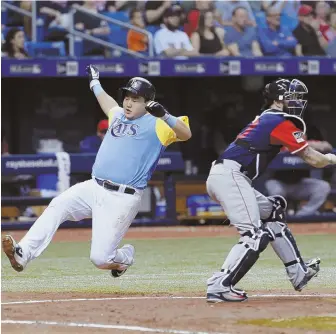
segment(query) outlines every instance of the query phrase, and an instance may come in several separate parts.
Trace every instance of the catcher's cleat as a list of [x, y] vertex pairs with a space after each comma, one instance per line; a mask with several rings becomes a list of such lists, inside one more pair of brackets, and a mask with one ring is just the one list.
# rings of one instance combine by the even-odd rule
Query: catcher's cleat
[[238, 289], [233, 288], [235, 287], [229, 286], [231, 287], [224, 287], [225, 290], [221, 292], [217, 292], [207, 293], [207, 302], [210, 303], [233, 302], [242, 302], [247, 300], [248, 298], [247, 294], [242, 290]]
[[133, 266], [134, 260], [135, 250], [134, 246], [130, 245], [131, 244], [127, 244], [122, 247], [123, 251], [124, 250], [128, 257], [129, 257], [132, 259], [130, 264], [128, 265], [124, 265], [125, 268], [121, 270], [113, 269], [111, 271], [112, 278], [113, 277], [117, 278], [123, 275], [132, 264]]
[[315, 258], [306, 262], [307, 269], [308, 271], [304, 278], [303, 279], [294, 289], [297, 291], [301, 292], [303, 289], [314, 276], [315, 278], [320, 270], [320, 264], [321, 260], [319, 258]]
[[2, 245], [3, 249], [9, 260], [13, 269], [19, 272], [23, 271], [24, 267], [17, 261], [16, 257], [21, 257], [21, 259], [23, 255], [22, 253], [22, 249], [15, 241], [10, 235], [6, 235], [2, 240]]

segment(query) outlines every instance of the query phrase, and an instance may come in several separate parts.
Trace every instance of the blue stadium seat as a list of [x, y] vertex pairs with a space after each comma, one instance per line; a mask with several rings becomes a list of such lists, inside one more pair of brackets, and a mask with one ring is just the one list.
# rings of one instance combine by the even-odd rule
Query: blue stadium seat
[[7, 23], [7, 9], [3, 7], [1, 9], [1, 23], [2, 25], [6, 25]]
[[127, 12], [123, 11], [120, 11], [116, 12], [103, 12], [100, 14], [105, 15], [113, 19], [123, 22], [129, 23], [129, 16]]
[[110, 37], [109, 35], [109, 40], [110, 42], [122, 47], [127, 48], [127, 37], [128, 29], [118, 28], [114, 28], [116, 29], [111, 30]]
[[65, 46], [64, 42], [37, 42], [35, 43], [31, 42], [27, 42], [26, 45], [27, 50], [29, 55], [33, 57], [39, 58], [40, 57], [65, 57], [66, 55]]
[[158, 26], [152, 25], [147, 25], [145, 29], [149, 32], [153, 34], [153, 36], [154, 36], [156, 32], [160, 29], [162, 29]]

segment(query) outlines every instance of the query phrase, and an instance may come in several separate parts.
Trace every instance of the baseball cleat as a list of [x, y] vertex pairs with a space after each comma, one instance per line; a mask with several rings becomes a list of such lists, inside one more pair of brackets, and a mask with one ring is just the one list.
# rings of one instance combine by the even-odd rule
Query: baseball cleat
[[248, 298], [247, 294], [242, 290], [233, 288], [232, 286], [228, 287], [227, 286], [227, 291], [221, 292], [211, 293], [207, 293], [207, 302], [210, 303], [232, 302], [242, 302], [247, 300]]
[[15, 256], [18, 256], [22, 258], [22, 249], [15, 241], [10, 235], [6, 235], [2, 240], [2, 246], [4, 251], [8, 258], [13, 269], [19, 272], [23, 271], [23, 265], [20, 264], [15, 258]]
[[308, 272], [307, 273], [303, 279], [295, 288], [295, 290], [301, 292], [303, 289], [314, 276], [315, 278], [320, 270], [320, 264], [321, 260], [319, 258], [315, 258], [306, 262]]
[[132, 264], [133, 266], [134, 260], [135, 250], [134, 246], [130, 245], [131, 244], [127, 244], [122, 247], [123, 251], [124, 250], [128, 257], [129, 257], [132, 259], [130, 264], [129, 265], [125, 265], [125, 268], [121, 270], [113, 269], [111, 271], [112, 278], [113, 277], [117, 278], [123, 275]]

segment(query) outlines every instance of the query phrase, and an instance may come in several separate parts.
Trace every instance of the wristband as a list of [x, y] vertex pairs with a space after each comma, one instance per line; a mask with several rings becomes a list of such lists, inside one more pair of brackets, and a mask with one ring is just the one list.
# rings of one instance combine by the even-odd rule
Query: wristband
[[103, 92], [103, 89], [101, 85], [97, 79], [98, 82], [99, 83], [92, 86], [92, 90], [94, 93], [96, 97]]
[[166, 115], [160, 118], [164, 121], [172, 128], [174, 128], [175, 127], [178, 120], [178, 118], [169, 114], [170, 113], [166, 113]]

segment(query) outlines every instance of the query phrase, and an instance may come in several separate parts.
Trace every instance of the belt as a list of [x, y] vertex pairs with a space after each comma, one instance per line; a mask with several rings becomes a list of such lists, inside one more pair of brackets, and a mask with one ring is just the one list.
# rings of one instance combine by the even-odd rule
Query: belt
[[[106, 180], [102, 180], [95, 178], [96, 182], [101, 186], [106, 189], [110, 190], [111, 191], [120, 191], [118, 190], [122, 187], [121, 186], [116, 184], [112, 184], [110, 181]], [[134, 195], [136, 192], [136, 190], [132, 188], [126, 186], [123, 192], [124, 193]]]
[[[215, 165], [220, 164], [221, 164], [225, 165], [225, 161], [229, 161], [229, 159], [219, 159], [215, 161]], [[240, 167], [239, 171], [242, 173], [246, 174], [246, 172], [247, 172], [245, 168], [238, 163], [236, 164], [240, 165]], [[236, 161], [232, 160], [230, 161], [234, 161], [234, 162]]]

